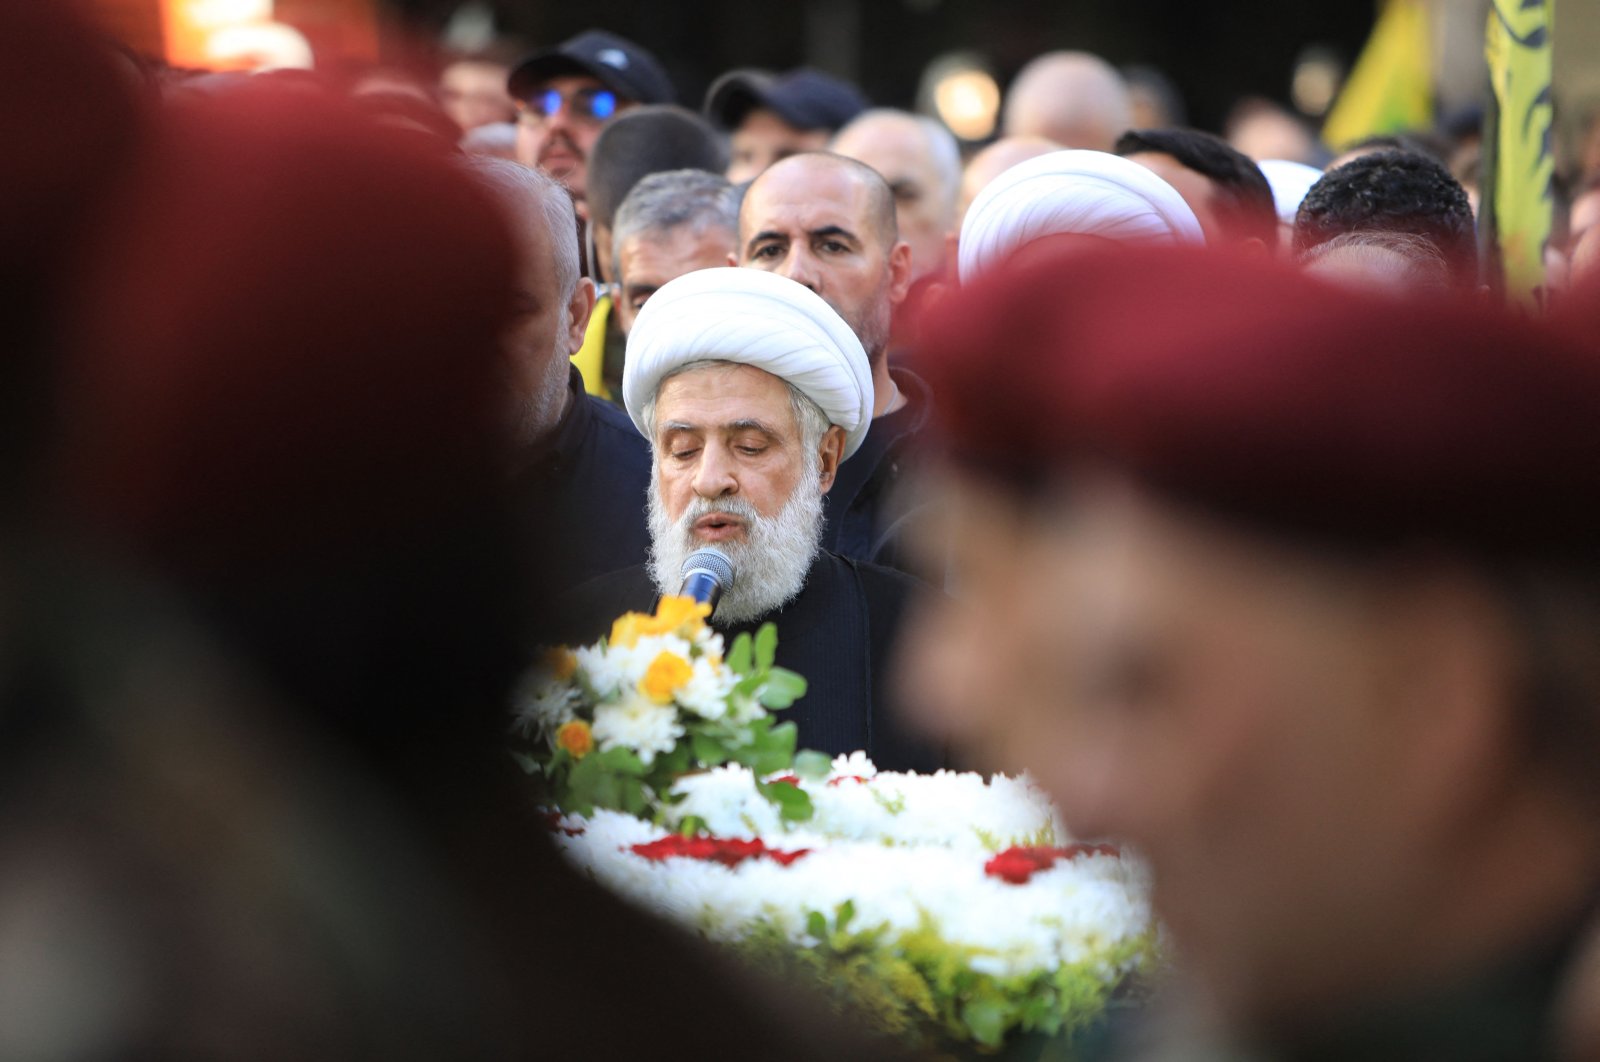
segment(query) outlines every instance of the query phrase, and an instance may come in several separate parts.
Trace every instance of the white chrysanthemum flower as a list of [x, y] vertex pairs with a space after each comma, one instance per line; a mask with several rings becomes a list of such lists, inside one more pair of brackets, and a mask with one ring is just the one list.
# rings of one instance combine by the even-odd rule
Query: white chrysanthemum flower
[[592, 732], [602, 752], [619, 746], [635, 750], [644, 764], [650, 765], [657, 754], [670, 752], [685, 732], [672, 705], [658, 705], [635, 691], [625, 692], [617, 702], [599, 705], [596, 709]]
[[783, 825], [777, 808], [757, 791], [754, 777], [748, 768], [738, 765], [728, 765], [680, 778], [672, 787], [672, 792], [685, 797], [680, 803], [666, 806], [669, 824], [678, 825], [691, 816], [702, 819], [710, 833], [719, 837], [750, 839], [761, 837], [775, 838], [783, 833]]
[[684, 639], [672, 634], [640, 636], [632, 647], [612, 647], [611, 654], [617, 661], [622, 674], [622, 684], [631, 689], [643, 680], [651, 665], [662, 652], [669, 653], [687, 661], [690, 656], [690, 643]]
[[574, 650], [578, 676], [601, 702], [616, 697], [624, 680], [623, 665], [623, 651], [593, 645]]
[[836, 756], [832, 763], [831, 778], [849, 777], [873, 778], [879, 771], [864, 751], [858, 750], [846, 755]]
[[531, 733], [541, 740], [549, 741], [563, 724], [576, 717], [573, 708], [576, 692], [569, 684], [537, 671], [529, 675], [518, 692], [515, 715], [517, 723], [525, 733]]
[[676, 701], [686, 709], [708, 720], [722, 719], [728, 712], [728, 699], [738, 678], [724, 668], [713, 665], [710, 659], [701, 656], [693, 661], [690, 680], [675, 693]]

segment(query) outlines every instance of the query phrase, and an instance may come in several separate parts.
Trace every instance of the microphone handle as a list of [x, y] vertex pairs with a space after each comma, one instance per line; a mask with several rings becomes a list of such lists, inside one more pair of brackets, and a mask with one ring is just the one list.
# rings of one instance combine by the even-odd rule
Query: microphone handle
[[679, 592], [681, 596], [688, 596], [699, 602], [710, 604], [714, 611], [723, 589], [719, 581], [708, 571], [698, 568], [689, 572], [685, 577]]

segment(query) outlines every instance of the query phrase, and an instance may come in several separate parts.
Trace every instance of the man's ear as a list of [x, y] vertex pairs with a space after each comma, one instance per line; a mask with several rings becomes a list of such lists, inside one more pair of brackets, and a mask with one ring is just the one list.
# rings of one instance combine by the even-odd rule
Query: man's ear
[[890, 277], [889, 296], [891, 305], [897, 305], [904, 300], [910, 288], [912, 276], [912, 255], [910, 245], [904, 241], [898, 241], [889, 256]]
[[596, 289], [593, 281], [587, 277], [580, 277], [576, 285], [568, 307], [569, 315], [569, 323], [566, 336], [567, 356], [574, 354], [582, 347], [591, 315], [596, 302]]
[[1246, 257], [1254, 259], [1270, 257], [1265, 241], [1258, 237], [1250, 237], [1240, 241], [1239, 246]]
[[731, 267], [736, 267], [740, 264], [737, 253], [736, 251], [730, 251], [727, 256], [727, 265]]
[[822, 493], [827, 493], [835, 481], [838, 467], [842, 460], [846, 441], [846, 434], [843, 428], [831, 424], [820, 442], [820, 485]]

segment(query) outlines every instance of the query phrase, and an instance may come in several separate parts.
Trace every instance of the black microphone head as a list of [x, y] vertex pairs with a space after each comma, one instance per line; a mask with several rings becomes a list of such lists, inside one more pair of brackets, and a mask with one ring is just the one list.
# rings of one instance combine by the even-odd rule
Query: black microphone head
[[686, 576], [697, 570], [706, 572], [712, 576], [724, 591], [734, 584], [735, 572], [731, 560], [719, 549], [707, 546], [696, 550], [687, 556], [680, 567], [680, 574]]

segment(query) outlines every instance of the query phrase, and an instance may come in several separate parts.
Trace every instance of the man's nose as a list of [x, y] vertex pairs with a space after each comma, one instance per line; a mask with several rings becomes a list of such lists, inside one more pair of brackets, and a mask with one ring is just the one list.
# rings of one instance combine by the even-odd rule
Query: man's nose
[[700, 460], [696, 468], [693, 484], [694, 493], [704, 498], [713, 499], [736, 493], [739, 485], [729, 456], [721, 447], [707, 446], [702, 450]]
[[822, 275], [814, 256], [805, 247], [794, 247], [790, 252], [778, 272], [782, 275], [803, 285], [814, 292], [821, 294]]

